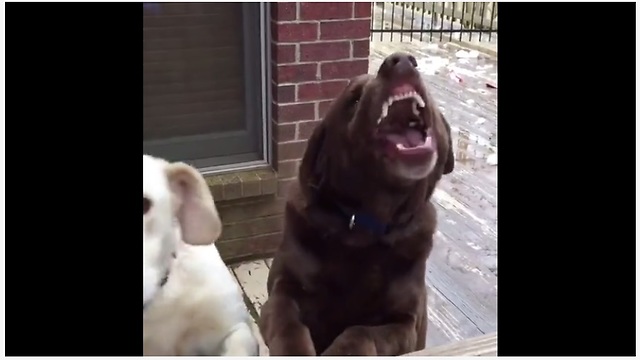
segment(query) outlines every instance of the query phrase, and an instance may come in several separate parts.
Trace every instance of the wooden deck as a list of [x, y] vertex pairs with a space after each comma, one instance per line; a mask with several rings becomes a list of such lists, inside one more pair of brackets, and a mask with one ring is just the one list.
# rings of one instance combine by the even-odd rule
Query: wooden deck
[[[437, 346], [496, 332], [497, 326], [497, 89], [487, 87], [487, 83], [497, 84], [497, 60], [467, 52], [460, 52], [460, 47], [414, 41], [405, 43], [397, 42], [371, 42], [370, 72], [375, 73], [385, 57], [396, 51], [404, 51], [414, 55], [427, 86], [451, 126], [456, 165], [453, 173], [443, 177], [433, 197], [439, 216], [438, 231], [433, 250], [428, 261], [428, 272], [426, 281], [429, 288], [429, 329], [427, 339], [427, 346]], [[463, 81], [454, 80], [454, 74]]]
[[453, 343], [433, 347], [429, 347], [423, 350], [407, 354], [407, 356], [488, 356], [497, 356], [497, 331], [489, 334], [467, 339]]
[[[443, 178], [433, 198], [439, 209], [439, 227], [433, 251], [429, 259], [426, 281], [429, 288], [427, 346], [446, 350], [460, 340], [474, 341], [494, 336], [497, 329], [497, 101], [497, 90], [486, 86], [487, 82], [497, 83], [497, 61], [489, 58], [456, 57], [457, 48], [448, 49], [441, 45], [425, 43], [372, 42], [370, 73], [375, 73], [384, 58], [390, 53], [401, 50], [411, 53], [416, 57], [426, 83], [452, 128], [456, 167], [453, 173]], [[247, 298], [251, 312], [257, 317], [266, 298], [266, 282], [270, 260], [262, 260], [233, 265], [230, 269], [235, 275]], [[461, 78], [462, 82], [453, 79], [451, 71]], [[261, 352], [265, 356], [268, 349], [263, 345]], [[495, 346], [495, 337], [489, 343]]]
[[246, 262], [229, 266], [229, 269], [236, 278], [244, 294], [248, 309], [254, 319], [254, 331], [260, 341], [260, 356], [268, 356], [268, 349], [264, 343], [255, 322], [258, 318], [262, 306], [267, 299], [267, 289], [266, 287], [268, 274], [271, 263], [271, 259], [266, 260], [261, 260]]

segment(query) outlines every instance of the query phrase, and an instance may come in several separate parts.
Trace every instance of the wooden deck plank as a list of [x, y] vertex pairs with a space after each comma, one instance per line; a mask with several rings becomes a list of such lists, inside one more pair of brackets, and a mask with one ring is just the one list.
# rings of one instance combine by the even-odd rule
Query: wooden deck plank
[[268, 272], [267, 263], [263, 260], [258, 260], [239, 264], [229, 268], [234, 274], [242, 291], [243, 291], [245, 298], [249, 300], [250, 304], [249, 313], [253, 316], [252, 329], [259, 343], [259, 352], [260, 356], [269, 356], [268, 349], [260, 333], [257, 323], [256, 315], [259, 316], [261, 307], [267, 299], [267, 294], [266, 285]]
[[254, 307], [256, 313], [259, 315], [261, 307], [266, 301], [268, 297], [267, 292], [267, 280], [269, 269], [265, 261], [263, 260], [259, 260], [255, 261], [245, 262], [233, 268], [234, 272], [243, 291]]
[[[497, 311], [494, 299], [491, 294], [495, 292], [490, 284], [485, 283], [476, 285], [472, 287], [465, 283], [461, 283], [452, 277], [449, 270], [435, 264], [431, 259], [427, 276], [427, 280], [436, 289], [457, 309], [464, 314], [466, 318], [478, 328], [483, 333], [494, 331], [497, 329]], [[465, 278], [473, 278], [472, 273], [467, 272]], [[474, 288], [480, 290], [479, 294], [473, 292]]]
[[405, 355], [408, 356], [497, 356], [497, 332], [492, 333], [476, 337], [453, 343], [441, 346], [431, 348]]
[[452, 209], [450, 202], [442, 199], [443, 194], [450, 199], [449, 195], [441, 191], [435, 191], [434, 200], [438, 208], [438, 229], [447, 239], [450, 242], [451, 250], [463, 252], [465, 256], [473, 260], [472, 265], [496, 275], [497, 273], [497, 232], [488, 224], [475, 221], [467, 214], [462, 214], [459, 210], [454, 207]]
[[427, 306], [428, 324], [426, 347], [430, 347], [442, 345], [483, 334], [473, 322], [463, 313], [448, 300], [443, 295], [443, 294], [434, 287], [428, 284]]

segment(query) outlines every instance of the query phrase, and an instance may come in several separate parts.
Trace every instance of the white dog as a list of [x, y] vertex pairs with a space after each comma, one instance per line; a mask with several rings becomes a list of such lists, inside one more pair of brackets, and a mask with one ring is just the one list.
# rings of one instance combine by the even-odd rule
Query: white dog
[[238, 286], [223, 262], [213, 242], [220, 236], [222, 226], [211, 194], [202, 176], [193, 168], [183, 163], [170, 163], [143, 154], [143, 355], [176, 356], [180, 355], [195, 356], [199, 355], [246, 356], [258, 356], [258, 343], [250, 327], [251, 321]]

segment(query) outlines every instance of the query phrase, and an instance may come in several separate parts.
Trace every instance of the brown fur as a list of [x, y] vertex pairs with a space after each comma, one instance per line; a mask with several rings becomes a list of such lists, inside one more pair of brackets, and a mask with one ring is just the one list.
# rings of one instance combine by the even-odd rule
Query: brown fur
[[[424, 348], [426, 333], [426, 290], [425, 281], [426, 261], [432, 247], [432, 238], [436, 228], [436, 211], [429, 199], [441, 175], [452, 172], [454, 162], [448, 125], [424, 88], [422, 96], [426, 104], [422, 116], [436, 134], [438, 159], [434, 169], [426, 179], [412, 181], [400, 179], [388, 170], [379, 152], [374, 149], [373, 130], [379, 115], [386, 83], [382, 76], [363, 75], [354, 79], [336, 100], [309, 140], [299, 171], [299, 181], [291, 186], [286, 206], [284, 239], [274, 259], [268, 279], [269, 298], [263, 307], [259, 326], [271, 355], [399, 355]], [[366, 211], [394, 227], [384, 236], [375, 236], [360, 228], [348, 229], [348, 220], [332, 207], [335, 202]]]

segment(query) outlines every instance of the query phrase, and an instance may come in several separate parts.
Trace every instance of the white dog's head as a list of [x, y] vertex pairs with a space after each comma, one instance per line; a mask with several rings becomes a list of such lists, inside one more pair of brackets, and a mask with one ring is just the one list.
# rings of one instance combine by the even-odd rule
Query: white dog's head
[[220, 236], [222, 226], [211, 194], [205, 181], [198, 171], [185, 163], [169, 163], [164, 160], [143, 155], [143, 308], [156, 294], [160, 288], [168, 272], [174, 250], [178, 240], [175, 219], [179, 222], [179, 231], [182, 241], [191, 245], [204, 245], [213, 243]]

